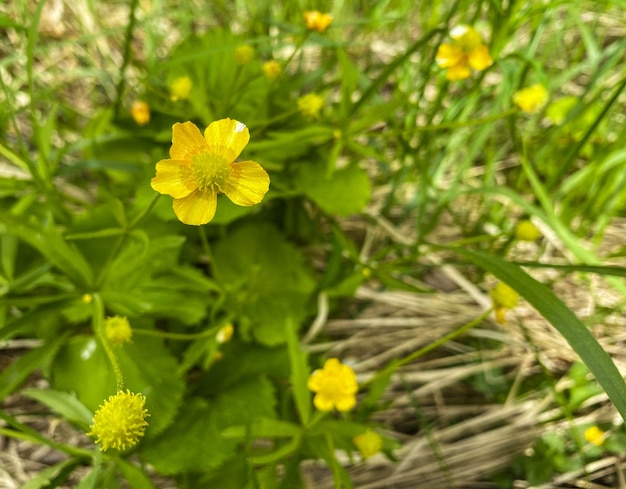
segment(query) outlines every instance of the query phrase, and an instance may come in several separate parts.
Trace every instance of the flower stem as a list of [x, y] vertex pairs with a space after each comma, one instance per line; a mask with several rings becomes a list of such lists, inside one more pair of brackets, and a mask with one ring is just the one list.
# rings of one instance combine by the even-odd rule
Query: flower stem
[[125, 383], [124, 377], [117, 358], [106, 336], [104, 329], [104, 304], [100, 294], [94, 292], [93, 297], [94, 311], [92, 321], [92, 325], [95, 332], [102, 345], [107, 356], [112, 366], [116, 380], [116, 390], [120, 391], [124, 389]]

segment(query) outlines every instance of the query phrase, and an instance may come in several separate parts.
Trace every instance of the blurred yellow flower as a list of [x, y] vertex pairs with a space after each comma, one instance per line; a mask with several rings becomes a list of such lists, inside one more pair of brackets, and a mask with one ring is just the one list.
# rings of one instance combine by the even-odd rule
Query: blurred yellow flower
[[502, 282], [498, 282], [494, 288], [490, 290], [490, 294], [495, 310], [496, 319], [501, 324], [505, 324], [505, 313], [506, 309], [512, 309], [517, 305], [519, 297], [518, 293], [508, 285]]
[[265, 62], [262, 67], [263, 72], [266, 77], [270, 79], [276, 79], [280, 75], [282, 70], [280, 64], [275, 60], [271, 60]]
[[441, 44], [435, 58], [437, 64], [442, 68], [447, 68], [446, 76], [448, 80], [454, 81], [468, 78], [471, 74], [471, 68], [478, 71], [482, 71], [491, 65], [493, 61], [486, 46], [482, 42], [480, 35], [474, 28], [464, 25], [460, 25], [453, 28], [450, 32], [450, 37], [456, 42], [453, 44]]
[[232, 324], [229, 323], [219, 329], [216, 335], [216, 339], [217, 343], [222, 344], [228, 343], [231, 340], [234, 333], [234, 328]]
[[191, 91], [193, 85], [191, 80], [188, 76], [178, 77], [179, 78], [174, 79], [170, 85], [170, 92], [172, 101], [185, 100], [189, 98]]
[[105, 335], [111, 344], [116, 345], [121, 345], [130, 342], [132, 337], [132, 330], [128, 320], [126, 317], [114, 316], [115, 317], [110, 317], [105, 320]]
[[518, 222], [515, 228], [515, 236], [517, 240], [524, 241], [535, 241], [542, 236], [542, 235], [538, 228], [529, 220], [523, 220]]
[[585, 440], [590, 443], [596, 446], [601, 446], [604, 442], [606, 438], [606, 433], [596, 426], [591, 426], [585, 430], [584, 435]]
[[120, 391], [108, 398], [97, 410], [93, 418], [93, 422], [87, 435], [96, 437], [96, 443], [101, 444], [100, 450], [105, 451], [111, 448], [122, 450], [135, 445], [144, 434], [145, 428], [148, 424], [145, 419], [149, 415], [144, 407], [146, 398], [142, 395], [131, 393], [128, 389], [126, 392]]
[[149, 123], [150, 119], [150, 109], [147, 103], [143, 101], [137, 100], [132, 103], [131, 108], [131, 115], [134, 120], [139, 126], [143, 126]]
[[307, 29], [321, 33], [325, 31], [332, 22], [333, 18], [330, 14], [326, 13], [322, 13], [318, 11], [305, 11], [303, 15]]
[[269, 189], [270, 180], [266, 171], [257, 163], [253, 161], [234, 162], [250, 139], [248, 128], [241, 122], [227, 118], [210, 123], [203, 136], [197, 126], [191, 122], [177, 123], [173, 125], [172, 145], [170, 151], [170, 159], [161, 160], [156, 165], [156, 175], [151, 181], [152, 188], [160, 193], [172, 196], [174, 211], [180, 221], [190, 225], [200, 225], [208, 223], [215, 215], [218, 194], [223, 193], [235, 204], [243, 206], [251, 206], [260, 203]]
[[302, 115], [311, 120], [319, 118], [320, 112], [323, 107], [324, 103], [324, 99], [316, 93], [310, 93], [301, 97], [297, 100], [297, 104], [298, 108]]
[[330, 358], [325, 363], [323, 369], [316, 370], [310, 375], [307, 385], [310, 390], [316, 393], [314, 400], [315, 407], [321, 411], [329, 411], [335, 408], [339, 411], [345, 412], [351, 410], [356, 404], [356, 394], [358, 390], [358, 386], [355, 373], [351, 367], [340, 363], [338, 359], [334, 358]]
[[382, 439], [379, 434], [372, 430], [368, 429], [365, 433], [358, 435], [352, 439], [354, 443], [363, 457], [368, 458], [375, 455], [380, 452], [382, 445]]
[[515, 92], [513, 96], [513, 102], [523, 111], [529, 114], [534, 113], [544, 107], [548, 100], [548, 93], [544, 86], [540, 84], [536, 84], [526, 88]]
[[244, 65], [250, 62], [253, 58], [255, 54], [255, 50], [252, 46], [245, 44], [236, 47], [234, 53], [235, 60], [239, 65]]
[[86, 293], [81, 296], [81, 301], [85, 304], [91, 304], [93, 301], [93, 296], [90, 294]]

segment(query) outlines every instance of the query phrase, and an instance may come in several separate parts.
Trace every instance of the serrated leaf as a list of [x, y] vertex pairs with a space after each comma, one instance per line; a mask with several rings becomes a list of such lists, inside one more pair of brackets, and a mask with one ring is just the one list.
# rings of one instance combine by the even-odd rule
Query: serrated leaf
[[[220, 466], [236, 454], [237, 441], [224, 437], [220, 434], [230, 426], [253, 423], [259, 417], [275, 418], [274, 406], [275, 402], [271, 383], [262, 376], [249, 379], [230, 389], [223, 392], [210, 402], [197, 398], [185, 402], [174, 424], [167, 429], [162, 435], [145, 446], [142, 452], [144, 460], [165, 474], [173, 474], [189, 471], [197, 472], [209, 471]], [[174, 445], [177, 449], [171, 450]]]
[[307, 306], [315, 286], [311, 271], [305, 265], [302, 256], [292, 244], [285, 240], [277, 228], [265, 223], [248, 223], [236, 229], [215, 244], [214, 251], [214, 273], [216, 280], [227, 292], [229, 305], [246, 319], [237, 324], [244, 338], [252, 336], [257, 340], [267, 345], [285, 343], [285, 332], [281, 318], [292, 317], [297, 327], [307, 314]]
[[325, 165], [319, 162], [314, 164], [302, 164], [295, 179], [296, 186], [299, 190], [310, 198], [325, 212], [332, 215], [345, 216], [360, 212], [369, 201], [371, 193], [371, 185], [367, 173], [354, 164], [335, 171], [329, 176]]

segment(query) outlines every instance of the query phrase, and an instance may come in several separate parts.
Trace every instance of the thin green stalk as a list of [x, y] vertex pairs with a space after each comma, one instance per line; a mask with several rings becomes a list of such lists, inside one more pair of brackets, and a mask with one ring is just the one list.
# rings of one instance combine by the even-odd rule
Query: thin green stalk
[[136, 22], [136, 17], [135, 13], [139, 2], [138, 0], [132, 0], [131, 7], [130, 5], [129, 19], [125, 36], [123, 55], [123, 62], [120, 71], [120, 78], [117, 87], [117, 95], [114, 106], [114, 112], [116, 119], [119, 115], [122, 102], [123, 93], [125, 86], [125, 73], [131, 59], [131, 49], [133, 34]]
[[125, 383], [124, 377], [117, 357], [111, 345], [106, 336], [104, 329], [104, 303], [99, 293], [93, 293], [93, 310], [92, 325], [93, 329], [101, 343], [108, 358], [112, 366], [116, 380], [116, 390], [120, 391], [124, 389]]

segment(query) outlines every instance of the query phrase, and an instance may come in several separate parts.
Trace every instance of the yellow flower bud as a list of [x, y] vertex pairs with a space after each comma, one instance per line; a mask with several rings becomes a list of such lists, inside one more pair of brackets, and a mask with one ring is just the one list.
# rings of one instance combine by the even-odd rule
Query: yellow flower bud
[[518, 223], [515, 228], [515, 236], [517, 240], [524, 241], [529, 241], [531, 242], [536, 240], [542, 236], [538, 228], [529, 220], [523, 220]]
[[499, 282], [494, 288], [490, 290], [490, 294], [495, 310], [496, 320], [501, 324], [505, 324], [505, 310], [514, 308], [518, 302], [519, 296], [516, 291], [506, 284], [502, 282]]
[[301, 97], [297, 100], [297, 104], [298, 108], [302, 115], [311, 120], [319, 118], [320, 112], [323, 107], [324, 103], [324, 99], [316, 93], [311, 93]]
[[170, 85], [171, 101], [185, 100], [189, 98], [191, 91], [193, 85], [191, 79], [187, 76], [182, 76], [184, 77], [179, 77], [173, 80]]
[[359, 435], [353, 438], [354, 443], [357, 447], [359, 451], [364, 458], [368, 458], [380, 452], [382, 445], [382, 439], [380, 435], [374, 431], [369, 429], [364, 433]]
[[255, 50], [252, 46], [245, 44], [236, 47], [234, 53], [235, 60], [239, 65], [244, 65], [250, 62], [253, 58], [255, 54]]
[[124, 450], [137, 444], [139, 440], [144, 434], [145, 428], [148, 424], [145, 418], [149, 416], [144, 406], [146, 398], [140, 394], [135, 394], [127, 390], [126, 392], [120, 391], [108, 398], [95, 413], [88, 435], [96, 437], [96, 443], [101, 444], [100, 450], [105, 451], [111, 448], [119, 450]]
[[114, 345], [121, 345], [130, 342], [132, 337], [132, 330], [128, 320], [126, 317], [114, 316], [115, 317], [110, 317], [105, 320], [105, 335], [109, 342]]
[[216, 335], [216, 340], [219, 344], [223, 344], [228, 343], [231, 339], [234, 333], [234, 329], [233, 325], [229, 323], [221, 328], [219, 330]]
[[84, 304], [91, 304], [93, 301], [93, 296], [90, 294], [87, 293], [82, 295], [81, 300]]
[[263, 72], [266, 77], [270, 79], [276, 79], [280, 75], [282, 70], [280, 64], [275, 60], [271, 60], [264, 63], [262, 67]]
[[548, 93], [544, 86], [540, 84], [537, 84], [515, 92], [513, 96], [513, 101], [523, 112], [530, 114], [535, 113], [545, 106], [548, 100]]
[[143, 101], [137, 100], [132, 103], [131, 110], [131, 115], [134, 120], [139, 126], [143, 126], [149, 123], [150, 119], [150, 109], [147, 103]]
[[591, 426], [585, 430], [584, 435], [585, 440], [590, 443], [596, 446], [601, 446], [604, 442], [606, 438], [606, 434], [597, 426]]
[[307, 29], [321, 33], [325, 32], [325, 31], [332, 22], [333, 18], [330, 14], [326, 13], [322, 13], [318, 11], [306, 11], [303, 15]]

